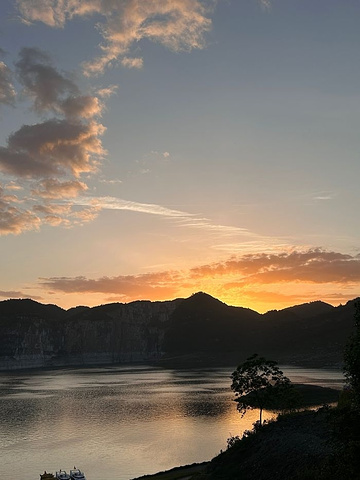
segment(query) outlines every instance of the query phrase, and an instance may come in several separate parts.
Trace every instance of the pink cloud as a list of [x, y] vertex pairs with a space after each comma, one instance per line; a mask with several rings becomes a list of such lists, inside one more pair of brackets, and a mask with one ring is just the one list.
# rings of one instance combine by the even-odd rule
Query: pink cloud
[[88, 188], [86, 184], [77, 180], [61, 182], [57, 179], [49, 178], [51, 179], [46, 179], [40, 182], [38, 189], [34, 189], [30, 192], [35, 196], [47, 199], [74, 198], [81, 194], [85, 192]]
[[124, 66], [140, 68], [141, 63], [139, 58], [131, 59], [128, 55], [134, 45], [138, 44], [141, 40], [146, 39], [159, 43], [175, 51], [188, 51], [195, 48], [203, 48], [205, 42], [204, 35], [211, 29], [211, 21], [208, 15], [213, 2], [198, 0], [148, 0], [140, 2], [136, 0], [127, 0], [116, 2], [110, 2], [106, 0], [73, 0], [66, 2], [59, 0], [17, 0], [17, 4], [20, 14], [25, 22], [29, 23], [39, 21], [53, 27], [63, 27], [65, 23], [76, 16], [83, 17], [88, 17], [93, 14], [101, 15], [104, 20], [97, 26], [105, 42], [101, 46], [102, 54], [94, 60], [84, 64], [85, 73], [90, 74], [102, 73], [105, 68], [121, 59]]
[[15, 205], [14, 204], [18, 203], [16, 197], [15, 200], [9, 196], [3, 195], [3, 190], [0, 185], [0, 235], [19, 234], [27, 230], [37, 229], [41, 222], [38, 216], [26, 209], [22, 209]]
[[[163, 299], [165, 294], [180, 295], [185, 291], [189, 293], [199, 290], [210, 290], [215, 293], [228, 294], [237, 290], [250, 299], [270, 297], [282, 301], [302, 298], [298, 291], [292, 296], [282, 292], [258, 291], [259, 285], [276, 284], [283, 282], [293, 282], [305, 284], [335, 284], [341, 287], [350, 283], [360, 284], [360, 257], [334, 252], [327, 252], [319, 249], [303, 252], [297, 252], [274, 255], [247, 255], [236, 260], [231, 259], [220, 264], [206, 265], [194, 268], [187, 271], [167, 271], [135, 275], [108, 277], [103, 277], [96, 279], [90, 279], [83, 277], [72, 278], [68, 277], [41, 279], [41, 286], [66, 293], [98, 293], [121, 296], [129, 300], [140, 298], [149, 298], [150, 292], [153, 299], [156, 292], [158, 299]], [[250, 292], [252, 285], [255, 289]]]

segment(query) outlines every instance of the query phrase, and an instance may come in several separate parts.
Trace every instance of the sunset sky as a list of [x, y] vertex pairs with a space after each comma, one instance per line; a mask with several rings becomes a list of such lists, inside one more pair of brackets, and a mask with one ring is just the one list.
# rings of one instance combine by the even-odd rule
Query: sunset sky
[[360, 27], [360, 3], [354, 0], [4, 0], [0, 2], [0, 299], [29, 297], [44, 303], [54, 303], [65, 308], [142, 299], [167, 300], [204, 291], [229, 304], [249, 307], [261, 312], [319, 299], [337, 305], [360, 295]]

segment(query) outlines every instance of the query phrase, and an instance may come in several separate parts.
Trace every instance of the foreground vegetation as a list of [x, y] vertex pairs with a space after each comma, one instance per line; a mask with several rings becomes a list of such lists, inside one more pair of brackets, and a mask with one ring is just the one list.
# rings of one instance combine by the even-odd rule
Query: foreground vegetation
[[[242, 438], [235, 437], [228, 440], [228, 449], [213, 459], [202, 473], [198, 474], [197, 480], [271, 480], [275, 478], [279, 480], [339, 480], [360, 479], [360, 302], [355, 303], [355, 330], [348, 342], [344, 356], [347, 385], [341, 394], [337, 406], [333, 408], [325, 406], [317, 410], [307, 410], [279, 416], [277, 420], [266, 425], [261, 425], [261, 418], [252, 431], [245, 432]], [[234, 372], [240, 379], [240, 389], [237, 384], [235, 391], [241, 394], [240, 401], [247, 408], [247, 396], [258, 389], [260, 394], [269, 393], [270, 397], [277, 394], [267, 382], [263, 366], [270, 363], [256, 357], [251, 357]], [[278, 378], [282, 379], [280, 371], [277, 375], [270, 374], [273, 384]], [[261, 408], [258, 398], [255, 394], [255, 405]]]
[[204, 472], [209, 464], [209, 462], [203, 462], [201, 463], [196, 463], [189, 465], [184, 466], [176, 467], [170, 470], [151, 475], [147, 475], [140, 477], [135, 480], [182, 480], [186, 478], [198, 478], [199, 474]]
[[[166, 480], [334, 480], [360, 479], [360, 302], [355, 303], [355, 329], [347, 344], [344, 357], [347, 386], [342, 392], [336, 407], [324, 406], [316, 410], [304, 410], [277, 416], [277, 420], [266, 424], [261, 424], [261, 415], [253, 430], [245, 432], [242, 438], [234, 437], [228, 439], [228, 448], [207, 464], [201, 465], [195, 473], [183, 468], [179, 476], [166, 478]], [[239, 366], [232, 376], [233, 382], [232, 387], [237, 396], [235, 400], [240, 406], [239, 411], [244, 414], [248, 408], [265, 408], [268, 403], [283, 394], [283, 385], [288, 383], [274, 362], [269, 362], [255, 355]], [[309, 405], [319, 391], [326, 397], [328, 393], [325, 389], [303, 386], [297, 389], [296, 395], [299, 399], [299, 389], [302, 394], [302, 406]], [[286, 394], [283, 398], [287, 401], [291, 398]]]
[[298, 413], [279, 416], [277, 420], [245, 434], [242, 439], [233, 442], [230, 448], [213, 459], [201, 476], [201, 480], [268, 480], [276, 478], [278, 480], [332, 480], [347, 480], [360, 478], [360, 460], [359, 456], [360, 446], [359, 428], [360, 424], [360, 415], [348, 409], [322, 407], [317, 411], [306, 410]]

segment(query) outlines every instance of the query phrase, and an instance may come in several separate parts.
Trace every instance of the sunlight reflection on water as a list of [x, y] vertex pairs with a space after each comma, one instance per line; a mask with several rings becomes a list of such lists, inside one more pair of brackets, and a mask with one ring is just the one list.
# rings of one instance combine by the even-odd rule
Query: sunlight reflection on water
[[[84, 470], [88, 480], [124, 480], [170, 468], [178, 465], [209, 460], [222, 449], [226, 448], [226, 439], [231, 435], [239, 435], [258, 419], [258, 411], [249, 412], [242, 420], [237, 412], [230, 386], [230, 369], [185, 370], [168, 370], [144, 366], [60, 370], [0, 374], [0, 441], [1, 453], [0, 476], [1, 480], [13, 480], [16, 466], [16, 480], [37, 480], [42, 470], [71, 469], [75, 464]], [[298, 369], [291, 367], [283, 367], [284, 373], [294, 381], [341, 387], [342, 375], [340, 371]], [[271, 413], [266, 413], [265, 418], [270, 418]]]

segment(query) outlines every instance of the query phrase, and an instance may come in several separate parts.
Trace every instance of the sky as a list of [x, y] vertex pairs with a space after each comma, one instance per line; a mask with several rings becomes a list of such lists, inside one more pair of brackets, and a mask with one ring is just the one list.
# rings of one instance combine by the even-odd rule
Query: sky
[[143, 300], [169, 300], [204, 291], [230, 305], [244, 306], [262, 312], [320, 299], [336, 306], [360, 295], [360, 224], [359, 220], [360, 136], [360, 3], [352, 0], [117, 0], [1, 0], [0, 13], [0, 299], [28, 298], [65, 307]]

